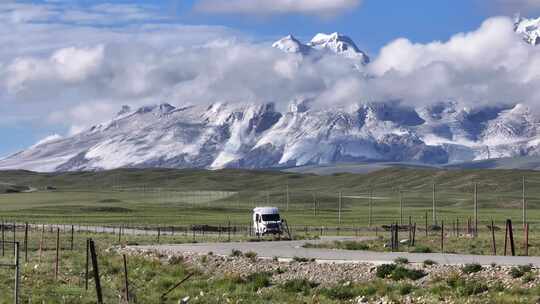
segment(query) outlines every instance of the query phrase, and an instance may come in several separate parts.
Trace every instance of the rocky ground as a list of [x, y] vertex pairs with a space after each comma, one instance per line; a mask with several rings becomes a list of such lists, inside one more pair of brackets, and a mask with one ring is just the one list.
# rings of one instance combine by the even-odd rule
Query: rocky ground
[[[334, 263], [297, 259], [290, 260], [272, 259], [263, 259], [244, 253], [237, 253], [238, 256], [220, 256], [212, 254], [202, 255], [186, 253], [182, 254], [166, 254], [130, 248], [122, 250], [132, 255], [140, 255], [155, 259], [159, 259], [165, 263], [173, 263], [179, 260], [186, 264], [195, 268], [212, 277], [217, 277], [225, 275], [235, 275], [247, 277], [251, 274], [265, 272], [272, 273], [272, 283], [278, 285], [294, 279], [305, 279], [319, 284], [320, 287], [330, 287], [338, 285], [346, 285], [370, 282], [376, 279], [377, 265], [369, 263]], [[438, 282], [454, 277], [486, 283], [489, 288], [499, 290], [516, 287], [525, 288], [531, 288], [539, 286], [538, 269], [533, 269], [524, 276], [512, 277], [510, 266], [485, 265], [480, 271], [468, 274], [463, 271], [463, 265], [439, 265], [407, 264], [406, 268], [423, 270], [427, 275], [419, 280], [413, 281], [408, 280], [407, 283], [418, 288], [427, 288]], [[405, 294], [399, 303], [433, 303], [433, 298], [414, 297]], [[350, 302], [355, 303], [395, 303], [391, 300], [383, 298], [375, 301], [359, 296]], [[453, 300], [447, 300], [440, 298], [437, 303], [457, 303]]]

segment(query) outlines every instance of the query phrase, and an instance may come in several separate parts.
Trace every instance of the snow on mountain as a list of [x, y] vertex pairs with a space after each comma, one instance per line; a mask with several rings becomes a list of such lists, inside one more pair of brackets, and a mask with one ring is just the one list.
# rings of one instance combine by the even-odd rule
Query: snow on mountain
[[540, 18], [534, 19], [528, 19], [520, 17], [517, 17], [515, 21], [515, 31], [522, 36], [524, 40], [528, 43], [532, 45], [540, 45]]
[[125, 112], [108, 123], [95, 126], [74, 136], [45, 141], [0, 161], [0, 169], [14, 168], [47, 171], [101, 170], [122, 167], [223, 168], [227, 167], [264, 168], [330, 164], [337, 162], [372, 161], [402, 161], [441, 164], [492, 158], [528, 155], [540, 155], [540, 136], [539, 121], [523, 104], [510, 107], [471, 111], [451, 102], [415, 109], [392, 103], [354, 104], [344, 108], [310, 108], [309, 102], [293, 102], [287, 111], [278, 112], [272, 104], [239, 104], [217, 103], [209, 106], [197, 105], [178, 107], [167, 104], [147, 106]]
[[356, 45], [352, 39], [347, 36], [337, 33], [328, 34], [320, 33], [313, 37], [313, 38], [309, 43], [305, 44], [301, 42], [293, 36], [289, 35], [275, 42], [272, 46], [287, 53], [293, 53], [308, 56], [306, 55], [316, 54], [319, 56], [323, 56], [328, 53], [334, 54], [358, 61], [362, 64], [367, 64], [370, 60], [367, 54], [361, 51]]
[[[540, 156], [540, 118], [522, 104], [479, 108], [466, 108], [453, 101], [440, 102], [424, 107], [412, 108], [396, 102], [368, 103], [352, 103], [345, 107], [312, 107], [309, 100], [296, 100], [291, 102], [287, 110], [278, 111], [273, 104], [221, 103], [174, 106], [166, 103], [146, 106], [135, 109], [125, 105], [111, 121], [97, 125], [70, 137], [51, 136], [20, 152], [0, 160], [0, 169], [25, 169], [39, 171], [103, 170], [121, 167], [217, 168], [277, 168], [362, 161], [389, 162], [413, 162], [431, 164], [449, 164], [507, 157]], [[316, 35], [307, 45], [289, 35], [272, 46], [285, 52], [318, 58], [333, 53], [367, 65], [369, 59], [348, 37], [335, 33]], [[515, 28], [531, 45], [539, 44], [538, 35], [540, 19], [533, 20], [520, 19]]]

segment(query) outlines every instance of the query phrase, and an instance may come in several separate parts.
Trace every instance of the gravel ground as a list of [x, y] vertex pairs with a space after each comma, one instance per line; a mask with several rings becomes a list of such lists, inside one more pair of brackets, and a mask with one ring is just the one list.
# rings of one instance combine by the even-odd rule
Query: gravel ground
[[[375, 272], [378, 265], [373, 263], [325, 262], [310, 261], [304, 262], [293, 261], [286, 259], [248, 258], [243, 256], [237, 257], [209, 254], [183, 253], [174, 252], [169, 254], [158, 253], [154, 250], [144, 250], [140, 248], [128, 248], [121, 249], [123, 252], [133, 255], [141, 255], [150, 258], [158, 258], [165, 263], [180, 259], [188, 265], [192, 266], [213, 277], [218, 277], [224, 274], [230, 274], [242, 276], [247, 276], [253, 273], [268, 272], [273, 272], [272, 280], [275, 285], [294, 279], [306, 279], [318, 283], [323, 287], [335, 286], [337, 284], [346, 284], [368, 282], [376, 277]], [[439, 265], [425, 266], [421, 264], [410, 264], [405, 267], [411, 268], [422, 269], [428, 274], [423, 279], [408, 282], [420, 288], [430, 286], [433, 282], [453, 276], [475, 279], [486, 283], [491, 287], [498, 283], [507, 288], [518, 286], [525, 288], [531, 288], [539, 285], [538, 272], [537, 268], [532, 271], [534, 275], [531, 282], [523, 282], [522, 278], [512, 278], [509, 272], [512, 267], [508, 266], [485, 266], [481, 271], [470, 274], [463, 274], [462, 265]], [[434, 303], [426, 299], [404, 296], [401, 303]], [[368, 303], [366, 298], [356, 298], [351, 303]], [[373, 303], [393, 303], [389, 300], [384, 298]], [[453, 303], [441, 299], [439, 303]]]

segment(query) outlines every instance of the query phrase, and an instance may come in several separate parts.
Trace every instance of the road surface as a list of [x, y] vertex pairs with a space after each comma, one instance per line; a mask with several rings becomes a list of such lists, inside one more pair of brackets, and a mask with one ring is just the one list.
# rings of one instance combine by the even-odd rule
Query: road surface
[[301, 247], [306, 243], [315, 243], [336, 240], [350, 240], [365, 241], [369, 238], [324, 237], [320, 240], [257, 242], [206, 243], [171, 245], [129, 246], [132, 249], [158, 251], [164, 254], [176, 254], [187, 253], [206, 254], [210, 252], [219, 255], [230, 255], [233, 249], [239, 250], [243, 252], [254, 251], [260, 258], [272, 258], [276, 257], [286, 260], [296, 257], [315, 259], [320, 262], [353, 263], [367, 262], [376, 264], [389, 263], [400, 257], [405, 257], [412, 263], [421, 263], [428, 259], [444, 265], [460, 265], [474, 263], [489, 265], [493, 263], [500, 265], [526, 265], [531, 264], [540, 268], [540, 257], [519, 257], [497, 256], [468, 255], [458, 254], [424, 253], [390, 252], [381, 252], [323, 249]]

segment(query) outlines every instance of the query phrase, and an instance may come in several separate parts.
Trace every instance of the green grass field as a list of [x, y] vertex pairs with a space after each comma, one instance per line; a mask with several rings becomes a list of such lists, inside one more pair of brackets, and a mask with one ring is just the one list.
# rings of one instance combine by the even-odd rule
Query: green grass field
[[279, 207], [284, 217], [293, 225], [336, 226], [340, 225], [339, 196], [341, 192], [341, 226], [367, 226], [369, 221], [369, 192], [373, 191], [372, 210], [372, 225], [380, 225], [401, 220], [400, 195], [401, 190], [403, 205], [403, 218], [406, 223], [410, 215], [420, 226], [424, 224], [426, 211], [431, 224], [432, 186], [435, 182], [438, 220], [452, 221], [458, 218], [462, 222], [473, 215], [473, 186], [477, 182], [479, 193], [479, 216], [482, 226], [493, 218], [500, 226], [507, 217], [520, 224], [522, 216], [522, 177], [526, 177], [526, 193], [528, 208], [528, 219], [534, 227], [540, 217], [540, 172], [511, 170], [443, 170], [395, 167], [366, 174], [336, 174], [328, 176], [270, 171], [224, 170], [218, 171], [149, 169], [145, 170], [126, 169], [101, 172], [64, 173], [45, 174], [22, 171], [0, 171], [0, 182], [31, 187], [39, 190], [31, 193], [0, 194], [0, 217], [7, 221], [20, 221], [62, 223], [86, 223], [160, 225], [225, 224], [229, 221], [238, 224], [248, 224], [253, 206], [270, 205]]

